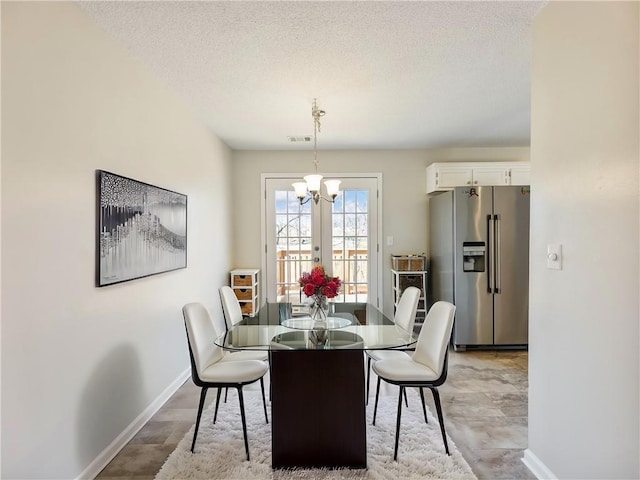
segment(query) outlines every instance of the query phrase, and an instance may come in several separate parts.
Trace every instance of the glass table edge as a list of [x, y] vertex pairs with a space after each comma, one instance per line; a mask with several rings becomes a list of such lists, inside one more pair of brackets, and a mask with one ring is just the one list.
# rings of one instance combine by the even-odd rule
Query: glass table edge
[[[250, 325], [238, 324], [214, 341], [215, 345], [229, 351], [240, 351], [253, 350], [260, 351], [283, 350], [283, 345], [273, 341], [278, 336], [290, 333], [297, 333], [301, 340], [311, 337], [311, 343], [301, 344], [294, 347], [289, 346], [284, 348], [299, 350], [327, 349], [378, 350], [409, 349], [416, 344], [417, 338], [413, 332], [409, 332], [394, 324], [384, 325], [366, 325], [354, 324], [343, 327], [328, 330], [320, 329], [304, 329], [287, 327], [283, 325]], [[360, 342], [355, 339], [352, 345], [342, 343], [338, 346], [337, 342], [327, 344], [323, 341], [320, 345], [312, 343], [324, 332], [330, 338], [337, 336], [332, 332], [344, 332], [359, 337]], [[257, 333], [263, 333], [254, 342], [244, 341], [242, 345], [238, 344], [232, 344], [228, 341], [235, 336], [248, 337], [255, 337]], [[377, 333], [387, 333], [392, 331], [396, 332], [395, 341], [381, 343], [375, 340], [381, 338]]]

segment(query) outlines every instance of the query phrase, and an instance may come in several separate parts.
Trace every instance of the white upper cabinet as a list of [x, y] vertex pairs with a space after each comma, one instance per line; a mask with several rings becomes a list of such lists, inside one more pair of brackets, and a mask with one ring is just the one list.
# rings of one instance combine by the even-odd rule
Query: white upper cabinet
[[427, 193], [450, 190], [460, 186], [490, 186], [513, 185], [529, 185], [529, 174], [530, 166], [529, 162], [480, 162], [470, 163], [449, 162], [445, 163], [434, 163], [427, 167]]
[[484, 186], [509, 185], [509, 168], [501, 165], [494, 166], [474, 166], [472, 169], [473, 176], [472, 183], [473, 185]]
[[[433, 181], [436, 188], [441, 188], [445, 189], [461, 185], [471, 185], [473, 180], [473, 173], [471, 168], [452, 166], [442, 166], [434, 171]], [[428, 176], [427, 181], [429, 182], [429, 166], [428, 169]]]
[[530, 185], [530, 166], [529, 161], [520, 165], [516, 165], [510, 168], [510, 178], [511, 180], [510, 185]]

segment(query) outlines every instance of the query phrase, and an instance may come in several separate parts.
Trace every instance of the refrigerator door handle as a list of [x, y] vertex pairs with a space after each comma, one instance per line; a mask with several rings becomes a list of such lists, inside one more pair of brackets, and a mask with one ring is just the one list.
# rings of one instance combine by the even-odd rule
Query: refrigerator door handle
[[500, 233], [501, 222], [500, 215], [495, 213], [494, 218], [494, 257], [495, 261], [494, 272], [494, 293], [499, 294], [501, 293], [501, 278], [500, 274], [501, 270], [501, 231]]
[[487, 292], [491, 294], [494, 290], [494, 283], [492, 263], [493, 259], [493, 238], [494, 228], [492, 228], [492, 215], [488, 214], [487, 217], [487, 236], [488, 244], [486, 250], [486, 257], [487, 279]]

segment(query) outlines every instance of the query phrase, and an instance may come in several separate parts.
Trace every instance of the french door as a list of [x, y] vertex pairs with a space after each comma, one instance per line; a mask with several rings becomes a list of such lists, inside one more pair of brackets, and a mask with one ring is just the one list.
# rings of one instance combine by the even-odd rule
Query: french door
[[335, 298], [335, 302], [369, 302], [379, 306], [380, 265], [378, 242], [379, 230], [379, 175], [351, 177], [339, 176], [342, 182], [339, 196], [331, 203], [321, 199], [317, 205], [311, 200], [301, 206], [290, 184], [300, 177], [269, 176], [263, 175], [264, 197], [264, 217], [263, 234], [264, 238], [263, 277], [268, 302], [289, 301], [295, 304], [304, 302], [305, 297], [300, 288], [298, 280], [303, 272], [308, 272], [316, 264], [323, 265], [328, 275], [341, 277], [342, 286], [339, 296]]

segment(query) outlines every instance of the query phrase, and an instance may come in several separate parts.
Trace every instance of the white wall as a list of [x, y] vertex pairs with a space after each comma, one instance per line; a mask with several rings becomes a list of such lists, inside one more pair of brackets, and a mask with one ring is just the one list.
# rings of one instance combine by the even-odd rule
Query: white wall
[[433, 162], [458, 161], [460, 162], [485, 161], [503, 161], [507, 162], [522, 161], [530, 161], [530, 149], [527, 147], [504, 147], [500, 148], [490, 147], [462, 148], [446, 148], [430, 149], [426, 151], [429, 165]]
[[[635, 2], [551, 2], [539, 13], [534, 23], [532, 91], [532, 159], [529, 402], [529, 448], [524, 458], [541, 476], [563, 478], [639, 478], [639, 276], [639, 91], [638, 74], [639, 4]], [[545, 269], [546, 244], [561, 243], [564, 257], [562, 271]]]
[[[393, 254], [428, 253], [428, 199], [426, 195], [426, 167], [436, 161], [529, 161], [529, 147], [514, 148], [466, 148], [427, 150], [359, 151], [318, 151], [319, 172], [332, 173], [382, 173], [383, 227], [381, 246], [383, 253], [383, 274], [384, 310], [388, 315], [392, 314], [390, 259]], [[260, 205], [260, 174], [265, 173], [309, 173], [312, 168], [313, 154], [311, 146], [309, 150], [291, 151], [233, 151], [233, 186], [235, 222], [234, 227], [235, 248], [234, 255], [235, 265], [239, 267], [260, 267], [263, 248], [261, 244], [260, 220], [262, 213], [255, 205]], [[394, 246], [386, 246], [386, 236], [394, 236]]]
[[[34, 2], [2, 3], [2, 478], [73, 478], [79, 475], [189, 368], [181, 307], [187, 301], [200, 301], [219, 314], [217, 287], [226, 282], [230, 261], [230, 150], [198, 122], [165, 87], [151, 77], [126, 51], [107, 37], [72, 3]], [[104, 288], [94, 288], [96, 169], [105, 169], [188, 195], [188, 268]]]

